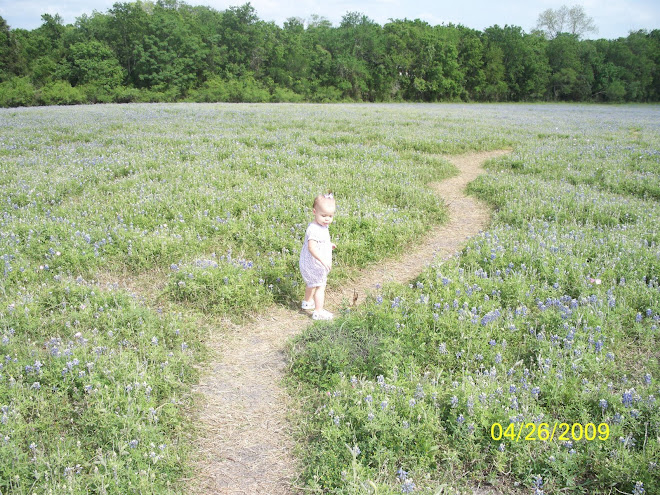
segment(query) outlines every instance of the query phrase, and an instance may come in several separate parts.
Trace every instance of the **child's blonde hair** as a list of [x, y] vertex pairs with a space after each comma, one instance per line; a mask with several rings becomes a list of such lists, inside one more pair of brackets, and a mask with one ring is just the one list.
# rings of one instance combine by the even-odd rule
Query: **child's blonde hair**
[[326, 194], [320, 194], [315, 197], [313, 204], [313, 208], [317, 208], [316, 207], [319, 202], [326, 202], [330, 203], [334, 205], [335, 203], [334, 195], [333, 195], [332, 191], [328, 190]]

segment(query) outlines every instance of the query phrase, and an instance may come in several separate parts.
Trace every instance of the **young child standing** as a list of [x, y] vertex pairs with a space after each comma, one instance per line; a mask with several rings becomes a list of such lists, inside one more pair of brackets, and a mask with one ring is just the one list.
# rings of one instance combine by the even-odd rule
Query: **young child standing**
[[302, 302], [302, 309], [313, 310], [312, 318], [316, 320], [329, 320], [333, 318], [333, 314], [323, 309], [325, 298], [325, 289], [327, 281], [327, 277], [332, 265], [332, 250], [337, 247], [331, 241], [328, 228], [334, 217], [336, 206], [334, 197], [332, 193], [318, 195], [314, 200], [313, 209], [314, 221], [310, 223], [307, 229], [303, 246], [301, 251], [299, 264], [302, 276], [306, 285], [305, 296]]

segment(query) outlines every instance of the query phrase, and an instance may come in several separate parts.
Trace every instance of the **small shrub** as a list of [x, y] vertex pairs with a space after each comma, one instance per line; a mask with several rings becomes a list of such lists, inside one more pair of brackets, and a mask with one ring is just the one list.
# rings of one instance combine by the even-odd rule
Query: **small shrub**
[[7, 81], [0, 83], [0, 106], [6, 107], [32, 106], [35, 102], [35, 89], [34, 87], [27, 77], [15, 77]]
[[87, 99], [83, 91], [76, 87], [77, 88], [72, 87], [70, 83], [66, 81], [55, 81], [44, 86], [38, 93], [38, 101], [44, 105], [72, 105], [84, 103]]

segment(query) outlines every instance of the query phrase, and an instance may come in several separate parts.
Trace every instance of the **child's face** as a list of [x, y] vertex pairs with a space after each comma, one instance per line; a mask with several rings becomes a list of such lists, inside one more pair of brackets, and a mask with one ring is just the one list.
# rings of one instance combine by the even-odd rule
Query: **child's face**
[[319, 225], [327, 227], [332, 223], [335, 212], [335, 208], [334, 204], [326, 204], [319, 202], [313, 210], [315, 220]]

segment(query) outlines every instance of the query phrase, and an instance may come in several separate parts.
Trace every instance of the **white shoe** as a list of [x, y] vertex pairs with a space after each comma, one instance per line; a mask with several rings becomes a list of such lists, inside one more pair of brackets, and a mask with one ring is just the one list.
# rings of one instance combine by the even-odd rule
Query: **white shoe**
[[314, 311], [312, 315], [312, 319], [315, 320], [332, 320], [333, 318], [333, 314], [325, 310], [320, 310], [322, 311]]
[[309, 301], [303, 300], [301, 306], [303, 310], [311, 310], [315, 309], [315, 303], [312, 299], [312, 301]]

